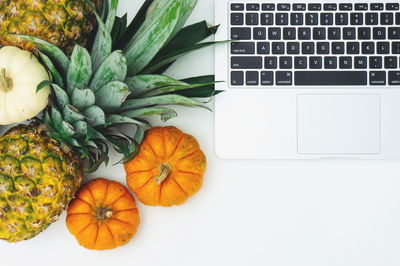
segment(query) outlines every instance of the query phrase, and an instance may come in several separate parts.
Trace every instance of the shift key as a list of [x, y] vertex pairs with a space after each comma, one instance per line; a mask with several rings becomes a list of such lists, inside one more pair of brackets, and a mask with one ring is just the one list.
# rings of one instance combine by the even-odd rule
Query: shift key
[[235, 57], [231, 57], [231, 68], [234, 69], [261, 69], [262, 67], [262, 57], [258, 57], [240, 56], [233, 56]]

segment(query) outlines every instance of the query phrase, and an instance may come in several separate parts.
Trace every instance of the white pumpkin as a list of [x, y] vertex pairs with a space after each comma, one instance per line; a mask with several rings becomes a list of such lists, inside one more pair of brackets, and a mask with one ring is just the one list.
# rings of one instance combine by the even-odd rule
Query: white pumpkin
[[44, 80], [49, 80], [49, 75], [44, 67], [32, 53], [15, 47], [7, 46], [0, 49], [0, 125], [7, 125], [15, 123], [19, 123], [34, 117], [42, 111], [47, 106], [50, 90], [48, 86], [36, 93], [37, 86]]

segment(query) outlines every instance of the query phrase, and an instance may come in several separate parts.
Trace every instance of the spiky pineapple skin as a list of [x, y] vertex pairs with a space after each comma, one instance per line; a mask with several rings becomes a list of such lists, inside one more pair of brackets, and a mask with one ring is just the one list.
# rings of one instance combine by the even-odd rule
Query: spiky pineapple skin
[[76, 193], [83, 179], [83, 172], [79, 158], [75, 154], [63, 152], [57, 141], [48, 137], [35, 125], [20, 125], [11, 129], [0, 138], [0, 238], [10, 242], [15, 242], [32, 238], [41, 232], [54, 222], [65, 209]]
[[[68, 56], [72, 51], [76, 43], [85, 47], [96, 26], [96, 20], [92, 10], [85, 0], [0, 0], [0, 44], [4, 46], [12, 45], [32, 52], [35, 46], [31, 43], [25, 41], [8, 33], [14, 33], [33, 36], [43, 39], [61, 48]], [[95, 0], [94, 2], [98, 7], [100, 0]]]

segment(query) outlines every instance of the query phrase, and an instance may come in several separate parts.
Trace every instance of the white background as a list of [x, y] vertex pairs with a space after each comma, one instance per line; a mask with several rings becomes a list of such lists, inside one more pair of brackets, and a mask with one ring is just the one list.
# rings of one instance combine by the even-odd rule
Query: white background
[[[208, 166], [201, 191], [191, 198], [182, 206], [169, 208], [151, 207], [138, 204], [141, 217], [141, 223], [137, 235], [126, 245], [111, 251], [89, 251], [80, 246], [65, 227], [65, 214], [45, 231], [33, 239], [15, 244], [0, 241], [0, 263], [7, 266], [22, 265], [136, 265], [140, 266], [153, 265], [257, 265], [280, 266], [355, 266], [400, 265], [400, 162], [356, 161], [225, 161], [216, 157], [214, 150], [214, 118], [212, 113], [203, 110], [179, 108], [179, 117], [168, 122], [193, 135], [197, 138], [208, 159]], [[213, 49], [209, 48], [184, 57], [167, 72], [171, 75], [180, 78], [213, 73]], [[212, 23], [214, 12], [213, 0], [201, 0], [189, 22], [196, 22], [205, 18]], [[124, 168], [120, 165], [99, 170], [93, 177], [105, 177], [125, 183]], [[132, 16], [143, 1], [121, 0], [120, 11], [129, 12]], [[245, 137], [231, 145], [246, 145]], [[153, 125], [165, 125], [158, 119], [153, 119]], [[238, 121], [237, 126], [245, 126], [246, 121]], [[237, 107], [245, 109], [246, 105]]]

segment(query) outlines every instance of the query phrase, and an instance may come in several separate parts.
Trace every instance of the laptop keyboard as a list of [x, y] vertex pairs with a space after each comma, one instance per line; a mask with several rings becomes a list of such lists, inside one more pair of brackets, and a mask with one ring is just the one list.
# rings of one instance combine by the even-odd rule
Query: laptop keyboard
[[377, 86], [387, 85], [394, 86], [400, 85], [399, 57], [400, 53], [400, 16], [399, 3], [307, 3], [278, 4], [274, 3], [231, 3], [230, 8], [230, 36], [233, 41], [230, 45], [230, 86], [366, 86], [370, 85]]

